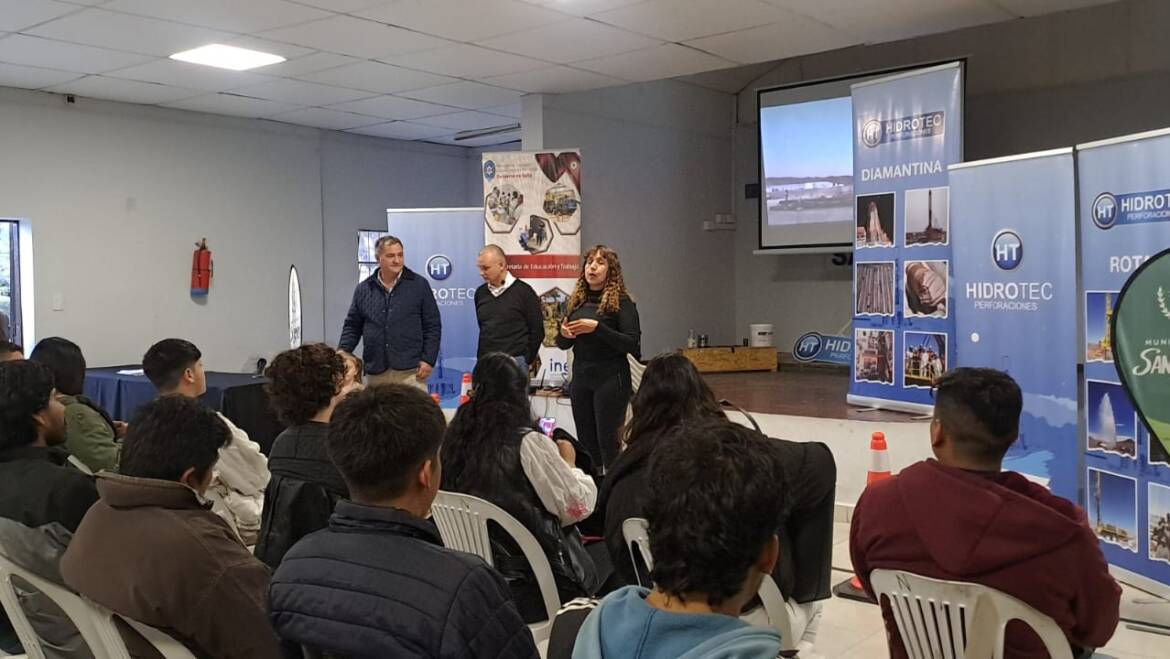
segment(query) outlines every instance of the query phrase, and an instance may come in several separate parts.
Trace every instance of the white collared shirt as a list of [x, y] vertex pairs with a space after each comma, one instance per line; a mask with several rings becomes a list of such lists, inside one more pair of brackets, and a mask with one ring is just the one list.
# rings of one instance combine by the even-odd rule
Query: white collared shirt
[[388, 292], [392, 292], [401, 278], [404, 269], [400, 271], [392, 284], [388, 286], [384, 283], [380, 275], [380, 270], [376, 273], [378, 282]]
[[508, 271], [503, 282], [498, 288], [489, 283], [487, 284], [489, 292], [495, 297], [497, 298], [505, 292], [517, 279]]

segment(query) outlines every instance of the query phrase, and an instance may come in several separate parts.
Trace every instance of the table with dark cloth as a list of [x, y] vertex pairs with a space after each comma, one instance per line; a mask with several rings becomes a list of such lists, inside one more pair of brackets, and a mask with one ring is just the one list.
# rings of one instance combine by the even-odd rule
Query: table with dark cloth
[[[205, 405], [220, 412], [248, 434], [250, 439], [258, 443], [266, 456], [275, 438], [283, 429], [270, 407], [263, 385], [269, 381], [265, 378], [246, 374], [206, 371], [207, 391], [200, 399]], [[138, 407], [156, 397], [158, 391], [145, 375], [118, 374], [118, 371], [139, 370], [141, 366], [130, 365], [87, 369], [84, 393], [118, 420], [130, 421]]]

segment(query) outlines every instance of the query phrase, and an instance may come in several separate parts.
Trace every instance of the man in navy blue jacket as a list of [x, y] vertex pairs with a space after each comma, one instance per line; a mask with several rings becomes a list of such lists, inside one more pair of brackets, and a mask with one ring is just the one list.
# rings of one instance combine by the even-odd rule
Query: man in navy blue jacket
[[397, 383], [410, 385], [426, 391], [426, 383], [437, 360], [441, 335], [440, 314], [429, 283], [426, 278], [405, 267], [403, 246], [400, 239], [388, 235], [380, 238], [375, 246], [379, 267], [371, 276], [357, 285], [342, 331], [338, 348], [353, 353], [360, 339], [363, 345], [363, 357], [369, 384]]
[[286, 555], [273, 577], [270, 590], [271, 619], [282, 640], [334, 656], [409, 659], [538, 659], [532, 635], [517, 610], [503, 577], [477, 556], [444, 548], [435, 524], [425, 518], [441, 484], [440, 449], [446, 425], [442, 411], [423, 394], [403, 385], [370, 388], [349, 396], [334, 410], [327, 438], [328, 454], [347, 484], [351, 499], [339, 501], [327, 527], [300, 540]]

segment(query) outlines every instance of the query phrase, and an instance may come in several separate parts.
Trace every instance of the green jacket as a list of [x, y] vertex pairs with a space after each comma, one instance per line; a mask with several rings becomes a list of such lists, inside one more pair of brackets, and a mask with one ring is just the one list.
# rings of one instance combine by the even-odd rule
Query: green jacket
[[59, 400], [65, 406], [66, 434], [65, 448], [95, 473], [102, 470], [116, 470], [120, 459], [121, 443], [117, 441], [114, 430], [103, 414], [78, 396], [60, 395]]

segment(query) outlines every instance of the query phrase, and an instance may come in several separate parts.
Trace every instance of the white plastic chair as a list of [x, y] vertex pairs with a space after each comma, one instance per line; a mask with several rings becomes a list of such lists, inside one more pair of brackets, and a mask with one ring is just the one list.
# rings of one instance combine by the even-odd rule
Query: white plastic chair
[[141, 636], [156, 649], [164, 659], [197, 659], [188, 648], [165, 633], [155, 628], [114, 613], [94, 602], [85, 600], [98, 622], [96, 626], [106, 647], [109, 659], [132, 659], [129, 650], [114, 620], [115, 615]]
[[[793, 618], [788, 605], [771, 575], [765, 575], [757, 593], [760, 599], [769, 624], [778, 630], [781, 636], [781, 649], [785, 651], [796, 650], [804, 629], [794, 629]], [[629, 518], [622, 522], [622, 533], [633, 560], [633, 549], [637, 548], [648, 570], [653, 570], [653, 560], [650, 549], [648, 534], [648, 521], [643, 518]], [[648, 586], [650, 584], [638, 584]]]
[[879, 601], [883, 595], [887, 597], [909, 659], [1004, 659], [1005, 626], [1012, 620], [1018, 620], [1030, 626], [1041, 640], [1052, 659], [1072, 659], [1070, 644], [1063, 632], [1053, 619], [1015, 598], [980, 584], [933, 579], [902, 571], [876, 569], [871, 572], [870, 581]]
[[560, 606], [560, 601], [550, 564], [536, 538], [521, 524], [504, 510], [487, 501], [469, 495], [440, 491], [432, 505], [432, 514], [446, 547], [477, 555], [494, 567], [487, 525], [488, 521], [495, 522], [517, 543], [534, 573], [539, 586], [546, 611], [546, 621], [529, 625], [536, 644], [549, 640], [553, 621]]
[[66, 615], [78, 630], [96, 659], [112, 659], [107, 652], [105, 642], [97, 627], [98, 621], [89, 605], [78, 596], [62, 586], [48, 581], [15, 564], [0, 554], [0, 601], [29, 659], [45, 659], [42, 643], [21, 606], [16, 584], [13, 579], [18, 578], [53, 601]]

